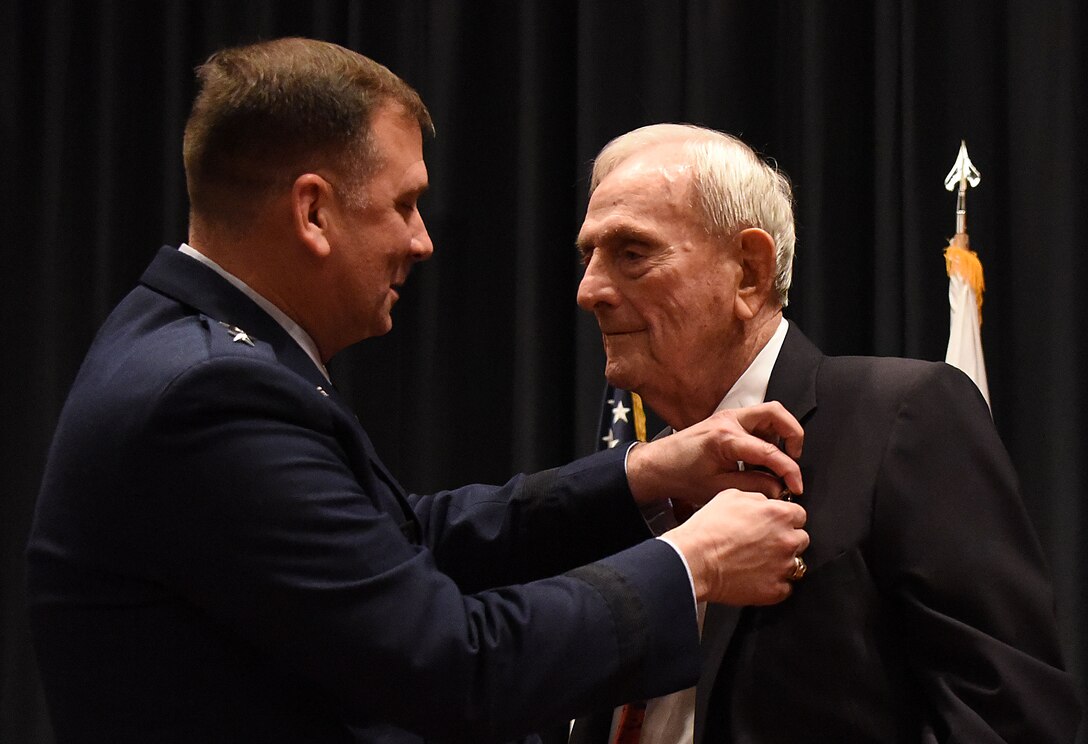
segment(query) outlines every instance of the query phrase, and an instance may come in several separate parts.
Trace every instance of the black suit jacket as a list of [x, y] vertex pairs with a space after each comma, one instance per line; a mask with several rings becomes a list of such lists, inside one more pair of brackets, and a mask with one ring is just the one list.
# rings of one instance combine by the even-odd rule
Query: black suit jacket
[[621, 451], [602, 453], [558, 469], [515, 478], [503, 486], [473, 486], [429, 496], [408, 495], [382, 465], [359, 422], [297, 344], [261, 309], [212, 270], [166, 247], [99, 332], [73, 385], [51, 448], [28, 549], [29, 601], [41, 672], [59, 742], [419, 742], [429, 739], [483, 742], [516, 736], [589, 706], [693, 683], [699, 666], [691, 588], [682, 563], [669, 546], [651, 539], [627, 489]]
[[[766, 399], [781, 401], [805, 427], [804, 451], [800, 461], [806, 490], [798, 501], [807, 509], [811, 544], [804, 556], [810, 570], [784, 603], [763, 609], [708, 605], [703, 632], [703, 669], [697, 687], [695, 744], [839, 744], [947, 742], [1070, 742], [1081, 716], [1070, 676], [1062, 670], [1050, 583], [1039, 545], [1021, 503], [1014, 471], [979, 391], [965, 375], [945, 364], [891, 358], [825, 357], [792, 323], [770, 379]], [[577, 721], [572, 743], [604, 744], [611, 710]]]
[[785, 603], [765, 608], [708, 607], [703, 636], [705, 660], [697, 691], [695, 742], [852, 742], [964, 742], [1069, 742], [1074, 738], [1080, 713], [1070, 676], [1062, 669], [1050, 583], [1041, 550], [1021, 503], [1016, 476], [980, 393], [968, 377], [946, 364], [887, 358], [825, 357], [792, 325], [770, 379], [767, 399], [781, 401], [806, 428], [802, 467], [811, 546], [804, 554], [810, 570]]

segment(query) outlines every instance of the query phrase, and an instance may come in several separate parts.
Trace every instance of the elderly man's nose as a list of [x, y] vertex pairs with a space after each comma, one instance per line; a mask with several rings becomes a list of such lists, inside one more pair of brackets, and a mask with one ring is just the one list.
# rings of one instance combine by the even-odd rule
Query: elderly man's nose
[[577, 302], [582, 309], [592, 311], [601, 304], [614, 304], [615, 291], [595, 254], [587, 264], [583, 277], [579, 285], [577, 296]]

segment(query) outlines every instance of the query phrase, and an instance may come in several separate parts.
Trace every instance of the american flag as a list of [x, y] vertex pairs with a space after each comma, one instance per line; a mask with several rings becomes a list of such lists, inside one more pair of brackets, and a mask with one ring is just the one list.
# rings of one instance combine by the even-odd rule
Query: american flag
[[608, 384], [605, 389], [597, 444], [598, 449], [612, 448], [623, 442], [646, 441], [646, 420], [641, 400], [636, 393], [618, 388]]

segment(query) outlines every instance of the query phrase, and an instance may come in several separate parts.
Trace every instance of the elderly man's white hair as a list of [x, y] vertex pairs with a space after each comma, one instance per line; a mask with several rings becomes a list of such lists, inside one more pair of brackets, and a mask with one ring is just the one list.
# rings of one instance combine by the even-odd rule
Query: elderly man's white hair
[[656, 124], [640, 128], [615, 138], [604, 147], [595, 160], [590, 185], [590, 196], [607, 175], [634, 154], [659, 145], [678, 144], [687, 158], [687, 164], [691, 167], [695, 204], [702, 212], [707, 230], [713, 235], [726, 238], [745, 228], [760, 228], [771, 236], [776, 247], [776, 267], [775, 288], [782, 306], [788, 304], [788, 291], [791, 284], [795, 239], [792, 191], [787, 177], [766, 163], [738, 138], [713, 130], [686, 124]]

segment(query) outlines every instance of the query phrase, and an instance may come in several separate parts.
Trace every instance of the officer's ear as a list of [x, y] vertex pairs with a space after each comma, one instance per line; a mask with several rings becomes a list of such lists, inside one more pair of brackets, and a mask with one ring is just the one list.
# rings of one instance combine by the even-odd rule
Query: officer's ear
[[297, 239], [315, 256], [324, 258], [331, 253], [330, 230], [333, 215], [334, 199], [332, 185], [321, 176], [314, 173], [305, 173], [297, 177], [291, 188], [291, 223]]
[[775, 301], [774, 282], [776, 271], [776, 250], [773, 238], [764, 230], [756, 228], [747, 228], [739, 232], [734, 238], [734, 250], [742, 272], [735, 297], [735, 313], [739, 318], [747, 320], [756, 316], [767, 303]]

